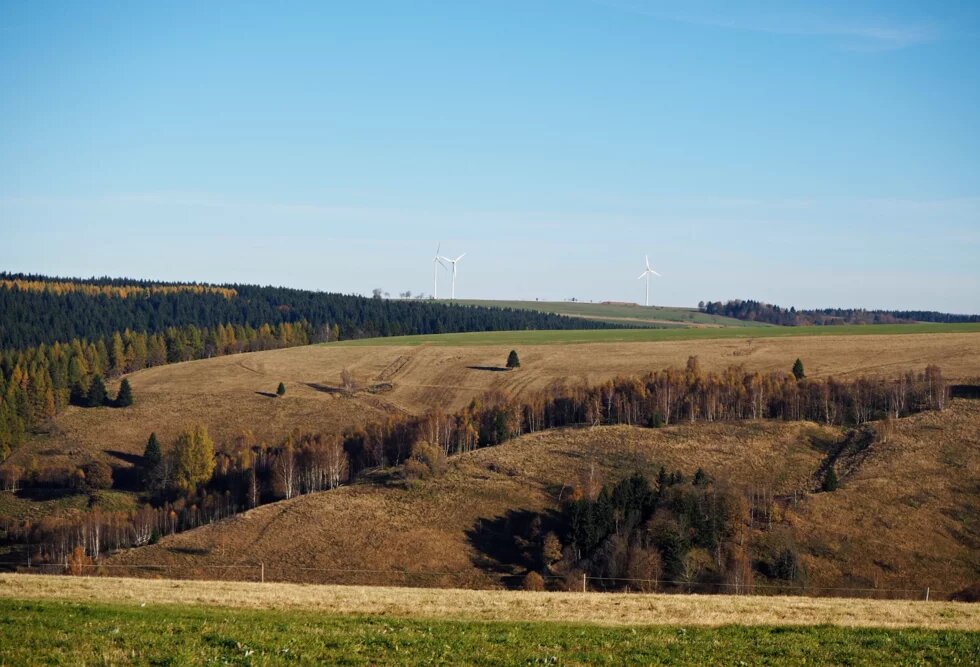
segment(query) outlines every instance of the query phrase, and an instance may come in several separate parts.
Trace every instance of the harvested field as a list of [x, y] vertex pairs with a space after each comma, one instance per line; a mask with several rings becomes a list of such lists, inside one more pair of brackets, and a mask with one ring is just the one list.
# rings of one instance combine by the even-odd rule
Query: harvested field
[[855, 627], [954, 629], [980, 631], [980, 606], [963, 603], [788, 597], [715, 596], [595, 593], [549, 593], [379, 587], [298, 585], [294, 584], [202, 581], [190, 582], [99, 577], [64, 577], [0, 574], [0, 598], [27, 600], [63, 600], [88, 603], [98, 602], [157, 605], [210, 605], [250, 609], [305, 610], [334, 615], [358, 615], [479, 621], [526, 621], [614, 626], [672, 625], [717, 627], [731, 624], [796, 626], [825, 625]]

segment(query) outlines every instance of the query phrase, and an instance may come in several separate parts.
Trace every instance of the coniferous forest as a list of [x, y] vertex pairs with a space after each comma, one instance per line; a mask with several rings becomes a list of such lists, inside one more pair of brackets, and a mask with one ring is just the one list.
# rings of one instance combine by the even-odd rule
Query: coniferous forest
[[83, 280], [0, 273], [0, 462], [22, 443], [28, 433], [70, 403], [91, 407], [110, 403], [100, 390], [105, 379], [152, 366], [230, 354], [363, 337], [502, 330], [608, 328], [614, 325], [533, 311], [466, 306], [418, 300], [392, 300], [272, 287], [164, 283], [105, 278]]
[[954, 314], [932, 311], [910, 311], [872, 310], [848, 308], [798, 309], [794, 307], [786, 308], [758, 301], [737, 299], [724, 302], [699, 302], [699, 311], [709, 314], [785, 326], [860, 324], [890, 324], [919, 322], [942, 323], [971, 323], [980, 322], [980, 315]]
[[163, 283], [105, 278], [81, 280], [6, 273], [0, 273], [0, 349], [23, 349], [43, 343], [69, 342], [76, 338], [93, 341], [127, 330], [158, 334], [170, 328], [192, 325], [200, 329], [214, 329], [220, 324], [255, 328], [305, 322], [315, 329], [335, 328], [343, 339], [386, 336], [505, 330], [610, 328], [610, 324], [526, 310], [457, 305], [429, 300], [393, 300], [286, 288], [245, 285], [208, 285]]

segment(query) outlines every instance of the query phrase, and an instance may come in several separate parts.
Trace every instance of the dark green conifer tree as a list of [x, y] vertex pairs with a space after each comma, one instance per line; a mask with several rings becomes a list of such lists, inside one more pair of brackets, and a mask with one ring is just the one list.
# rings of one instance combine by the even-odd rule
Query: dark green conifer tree
[[834, 491], [838, 488], [839, 484], [838, 478], [834, 467], [830, 467], [825, 476], [822, 485], [822, 490], [825, 492], [830, 492]]
[[86, 397], [88, 407], [98, 407], [106, 404], [106, 390], [102, 375], [96, 375], [93, 378]]
[[124, 378], [121, 383], [115, 401], [116, 407], [127, 407], [133, 405], [133, 398], [131, 386], [128, 379]]

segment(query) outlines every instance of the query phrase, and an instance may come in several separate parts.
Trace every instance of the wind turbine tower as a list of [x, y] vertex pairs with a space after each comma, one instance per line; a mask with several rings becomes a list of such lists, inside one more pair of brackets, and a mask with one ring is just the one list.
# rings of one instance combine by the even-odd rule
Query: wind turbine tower
[[646, 289], [645, 306], [649, 306], [649, 298], [650, 276], [653, 275], [660, 277], [661, 275], [653, 269], [650, 265], [648, 256], [645, 256], [645, 271], [637, 278], [640, 279], [646, 278]]
[[433, 259], [434, 282], [433, 299], [438, 299], [438, 269], [441, 265], [443, 269], [447, 268], [443, 262], [439, 254], [441, 247], [441, 243], [439, 243], [437, 247], [437, 251]]
[[440, 259], [451, 264], [452, 277], [451, 288], [451, 299], [455, 300], [455, 283], [457, 272], [457, 263], [464, 257], [466, 253], [464, 253], [454, 259], [452, 259], [445, 257], [440, 257]]

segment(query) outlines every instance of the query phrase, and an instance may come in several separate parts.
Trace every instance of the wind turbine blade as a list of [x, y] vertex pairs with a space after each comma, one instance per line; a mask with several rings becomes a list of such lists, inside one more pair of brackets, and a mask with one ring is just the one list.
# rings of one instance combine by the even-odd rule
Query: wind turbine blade
[[452, 261], [456, 262], [460, 261], [466, 254], [465, 252], [459, 256], [454, 260]]
[[647, 272], [646, 271], [640, 275], [637, 279], [641, 279], [647, 276]]
[[663, 277], [659, 273], [651, 269], [650, 272], [654, 275], [661, 277]]
[[441, 248], [441, 242], [439, 242], [437, 246], [437, 250], [436, 255], [438, 258]]

